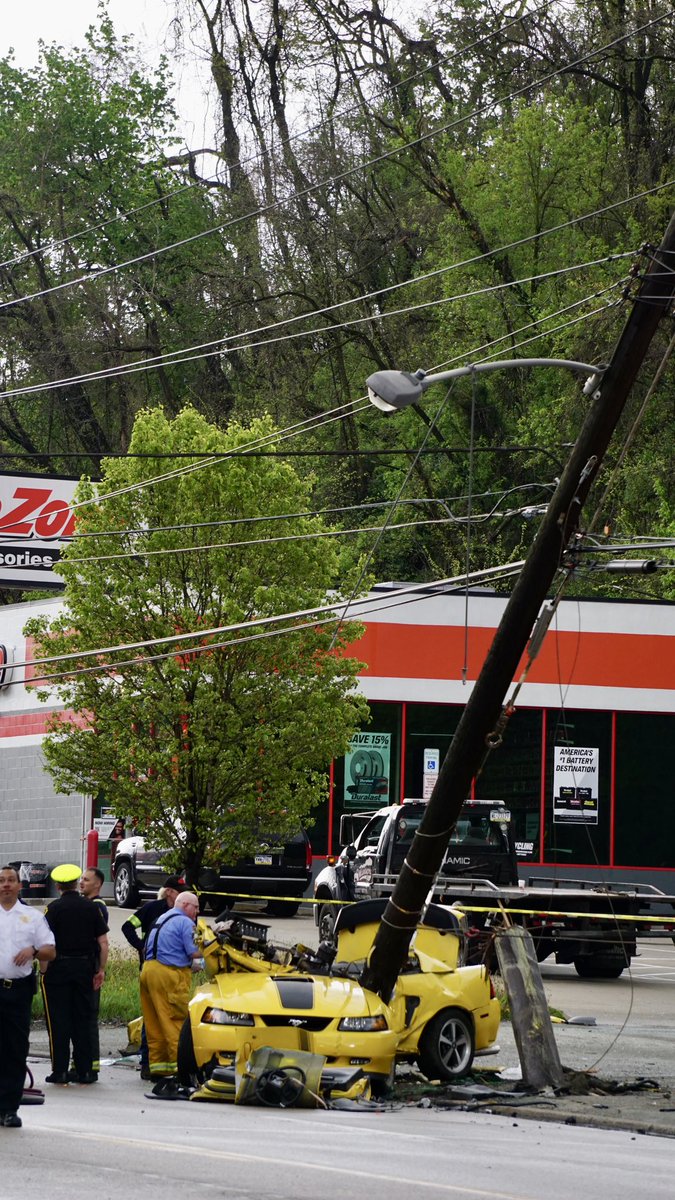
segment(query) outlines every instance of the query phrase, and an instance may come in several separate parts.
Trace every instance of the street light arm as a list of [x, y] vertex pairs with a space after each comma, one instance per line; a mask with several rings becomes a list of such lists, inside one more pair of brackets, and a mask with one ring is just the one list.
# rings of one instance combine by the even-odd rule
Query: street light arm
[[395, 370], [378, 371], [369, 376], [366, 382], [371, 403], [384, 412], [393, 412], [406, 407], [419, 401], [424, 391], [433, 385], [472, 375], [499, 370], [533, 367], [555, 367], [564, 368], [587, 377], [600, 378], [605, 368], [571, 360], [544, 358], [521, 358], [509, 360], [499, 360], [467, 365], [440, 372], [428, 374], [421, 369], [413, 373]]

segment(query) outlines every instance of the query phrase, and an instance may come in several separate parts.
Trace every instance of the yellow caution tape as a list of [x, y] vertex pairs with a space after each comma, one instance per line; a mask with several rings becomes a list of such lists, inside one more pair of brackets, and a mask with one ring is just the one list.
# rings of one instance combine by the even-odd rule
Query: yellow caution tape
[[[611, 912], [603, 913], [597, 913], [517, 908], [504, 906], [504, 910], [507, 914], [530, 915], [565, 918], [572, 917], [598, 921], [615, 922], [619, 921], [642, 922], [647, 922], [659, 925], [675, 925], [675, 917], [624, 914]], [[454, 906], [466, 912], [497, 912], [501, 911], [500, 907], [491, 906], [487, 907], [469, 906], [457, 901]]]
[[[597, 913], [520, 908], [515, 908], [504, 905], [504, 910], [508, 914], [562, 918], [572, 917], [597, 921], [608, 921], [613, 923], [618, 921], [652, 923], [658, 925], [675, 925], [675, 917], [623, 914], [610, 912]], [[343, 907], [359, 902], [338, 899], [286, 896], [228, 892], [216, 892], [211, 890], [192, 888], [197, 895], [222, 896], [226, 898], [256, 901], [284, 901], [312, 905], [337, 905]], [[453, 906], [467, 913], [495, 913], [501, 911], [501, 905], [481, 906], [468, 905], [456, 900]]]

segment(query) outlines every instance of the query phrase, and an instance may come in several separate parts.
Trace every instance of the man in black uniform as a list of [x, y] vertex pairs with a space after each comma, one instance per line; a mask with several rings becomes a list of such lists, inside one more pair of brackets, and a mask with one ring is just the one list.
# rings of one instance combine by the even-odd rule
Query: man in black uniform
[[83, 1084], [95, 1083], [98, 1077], [92, 1070], [91, 1017], [94, 993], [102, 986], [108, 954], [108, 927], [99, 907], [78, 894], [77, 883], [81, 873], [79, 868], [71, 863], [54, 868], [51, 874], [61, 894], [46, 910], [46, 920], [55, 936], [56, 958], [49, 966], [43, 978], [42, 986], [53, 1070], [45, 1082], [60, 1084], [68, 1084], [70, 1047], [72, 1041], [75, 1077], [73, 1081]]

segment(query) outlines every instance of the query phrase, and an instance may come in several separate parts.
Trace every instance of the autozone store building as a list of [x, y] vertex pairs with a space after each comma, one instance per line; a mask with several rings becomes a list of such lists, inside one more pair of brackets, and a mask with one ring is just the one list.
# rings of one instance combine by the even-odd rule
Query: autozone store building
[[[562, 874], [577, 878], [630, 879], [675, 891], [675, 774], [671, 765], [675, 743], [675, 604], [563, 600], [509, 721], [502, 745], [490, 753], [474, 791], [477, 796], [504, 800], [511, 811], [523, 874]], [[330, 802], [317, 816], [311, 839], [318, 857], [337, 848], [340, 814], [368, 810], [409, 797], [428, 796], [507, 601], [483, 591], [470, 594], [465, 623], [465, 595], [431, 590], [397, 596], [397, 587], [382, 584], [360, 608], [366, 633], [351, 651], [367, 664], [358, 682], [371, 707], [372, 721], [354, 738], [348, 754], [330, 767]], [[55, 795], [40, 749], [51, 704], [41, 703], [23, 681], [25, 669], [10, 664], [0, 668], [0, 854], [4, 860], [81, 861], [83, 836], [99, 814], [90, 797]], [[62, 602], [55, 598], [0, 608], [0, 642], [17, 664], [32, 655], [22, 631], [29, 616], [54, 609]]]
[[[523, 875], [558, 875], [652, 883], [671, 893], [675, 888], [675, 608], [674, 604], [563, 600], [518, 698], [518, 708], [509, 721], [502, 745], [490, 753], [474, 789], [475, 796], [504, 800], [510, 809]], [[335, 847], [340, 813], [428, 795], [507, 602], [487, 593], [470, 594], [465, 624], [465, 595], [431, 593], [391, 608], [392, 588], [385, 585], [372, 594], [382, 597], [382, 610], [365, 615], [366, 634], [352, 649], [367, 665], [359, 681], [371, 705], [372, 720], [363, 733], [372, 740], [354, 742], [346, 759], [333, 765], [330, 829]], [[369, 791], [367, 775], [376, 782]]]

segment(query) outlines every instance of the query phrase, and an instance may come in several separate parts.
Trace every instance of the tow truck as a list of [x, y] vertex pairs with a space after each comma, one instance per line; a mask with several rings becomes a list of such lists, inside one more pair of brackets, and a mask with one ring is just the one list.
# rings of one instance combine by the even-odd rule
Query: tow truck
[[[541, 877], [519, 878], [516, 851], [512, 835], [511, 815], [504, 802], [471, 798], [464, 803], [449, 842], [446, 856], [428, 897], [437, 904], [466, 906], [470, 927], [470, 954], [474, 960], [484, 954], [493, 930], [504, 922], [504, 912], [512, 922], [526, 926], [534, 940], [539, 962], [553, 955], [557, 963], [572, 964], [581, 978], [618, 979], [637, 952], [636, 938], [672, 938], [675, 927], [663, 918], [675, 917], [675, 896], [667, 896], [654, 886]], [[340, 830], [341, 852], [317, 876], [314, 884], [315, 918], [321, 938], [329, 940], [340, 903], [390, 896], [414, 834], [424, 817], [425, 801], [411, 799], [372, 812], [342, 815]]]

